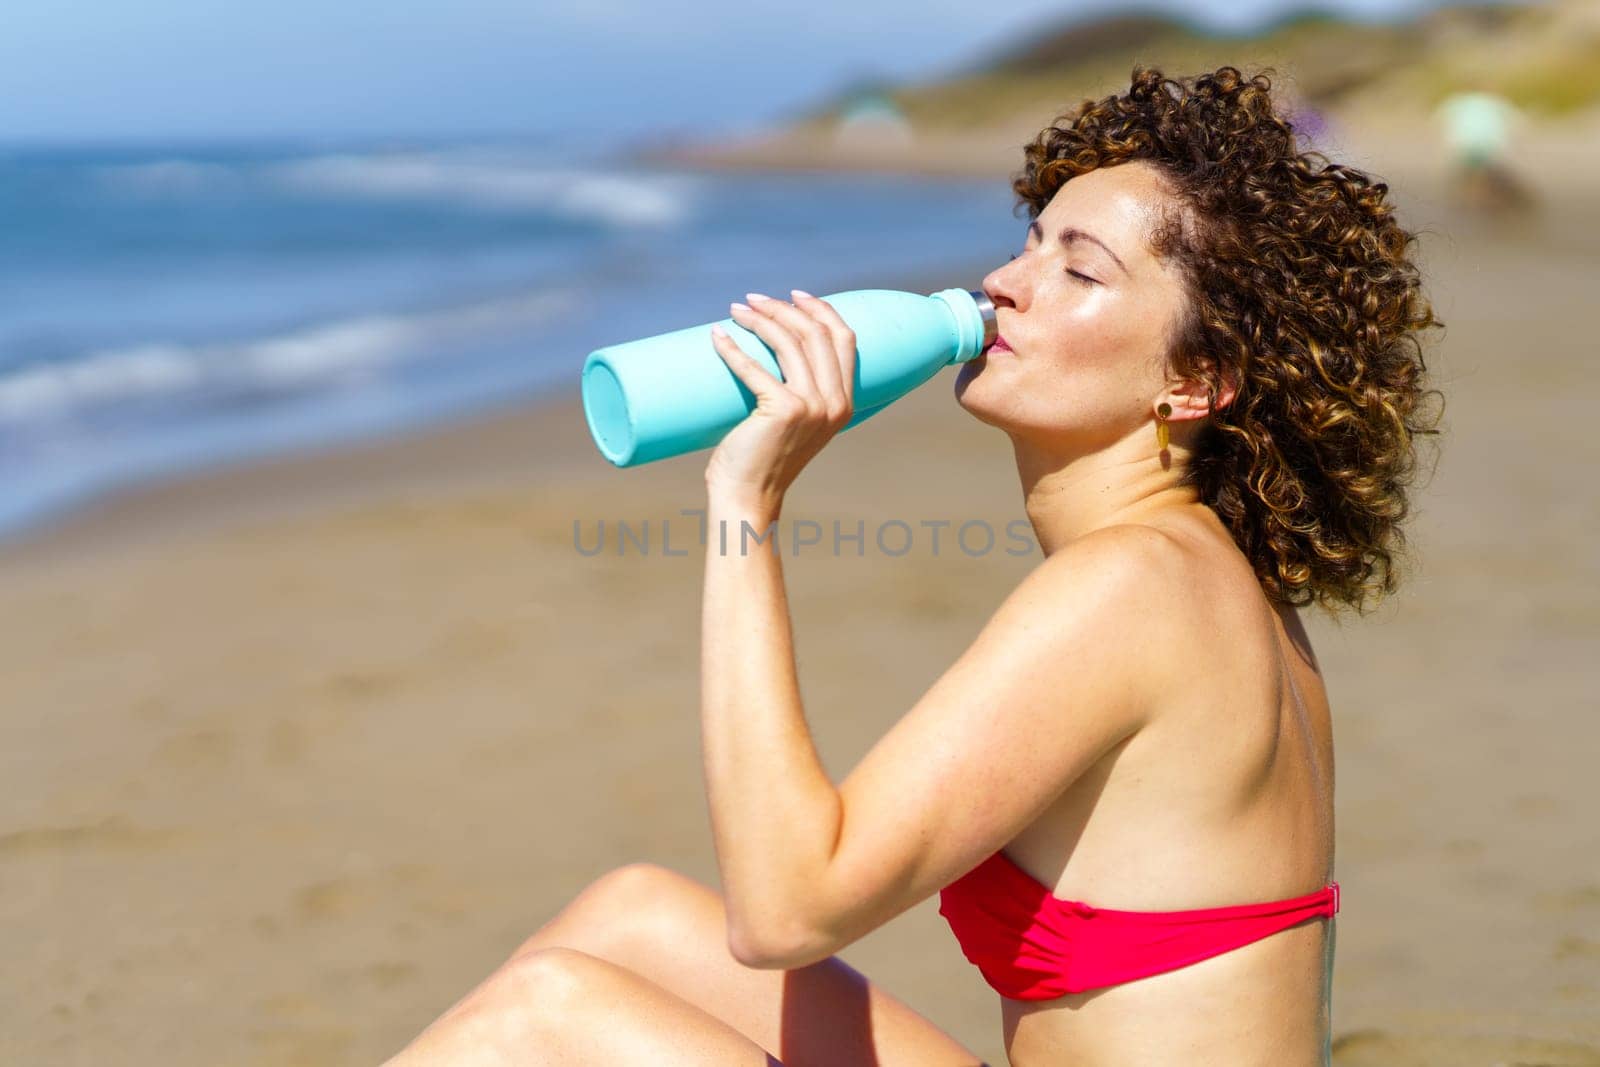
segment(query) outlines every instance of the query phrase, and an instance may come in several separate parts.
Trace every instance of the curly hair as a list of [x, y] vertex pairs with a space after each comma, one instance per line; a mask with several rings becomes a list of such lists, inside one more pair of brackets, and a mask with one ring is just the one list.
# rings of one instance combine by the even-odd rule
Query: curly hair
[[[1092, 170], [1140, 159], [1156, 166], [1180, 206], [1150, 235], [1154, 251], [1177, 266], [1190, 294], [1165, 356], [1170, 374], [1206, 385], [1212, 407], [1182, 478], [1227, 525], [1271, 601], [1299, 606], [1315, 602], [1331, 613], [1347, 605], [1362, 613], [1396, 588], [1395, 560], [1407, 548], [1401, 521], [1408, 515], [1418, 436], [1436, 433], [1444, 396], [1428, 387], [1419, 331], [1441, 325], [1422, 291], [1419, 271], [1408, 255], [1417, 236], [1397, 224], [1386, 184], [1297, 145], [1293, 125], [1274, 111], [1266, 72], [1247, 79], [1234, 67], [1173, 80], [1155, 69], [1135, 68], [1128, 93], [1089, 101], [1057, 119], [1024, 148], [1026, 164], [1011, 186], [1036, 219], [1062, 184]], [[1232, 403], [1217, 409], [1219, 387], [1226, 381], [1237, 389]], [[1441, 402], [1431, 421], [1427, 416], [1430, 398]]]

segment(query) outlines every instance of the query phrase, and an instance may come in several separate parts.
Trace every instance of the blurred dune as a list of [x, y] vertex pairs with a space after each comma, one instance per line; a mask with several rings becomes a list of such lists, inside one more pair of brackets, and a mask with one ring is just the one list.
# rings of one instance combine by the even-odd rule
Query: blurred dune
[[1003, 51], [937, 79], [899, 85], [874, 84], [870, 92], [895, 107], [914, 136], [871, 140], [839, 135], [862, 93], [852, 88], [778, 126], [733, 140], [654, 143], [639, 151], [639, 159], [725, 168], [911, 171], [936, 174], [1006, 174], [1020, 166], [1020, 146], [1076, 103], [1124, 90], [1134, 64], [1158, 67], [1172, 77], [1232, 64], [1249, 74], [1265, 67], [1275, 71], [1274, 84], [1302, 116], [1314, 110], [1313, 125], [1330, 124], [1336, 143], [1377, 139], [1429, 149], [1433, 109], [1452, 93], [1474, 87], [1499, 92], [1528, 116], [1536, 138], [1589, 139], [1600, 126], [1600, 9], [1586, 0], [1558, 0], [1545, 4], [1443, 7], [1398, 24], [1358, 22], [1330, 14], [1302, 14], [1277, 21], [1247, 35], [1227, 35], [1164, 15], [1131, 13], [1036, 30]]

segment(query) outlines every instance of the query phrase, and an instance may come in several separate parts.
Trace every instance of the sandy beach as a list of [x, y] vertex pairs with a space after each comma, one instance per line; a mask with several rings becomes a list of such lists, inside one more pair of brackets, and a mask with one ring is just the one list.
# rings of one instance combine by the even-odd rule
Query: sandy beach
[[[698, 752], [698, 539], [703, 453], [619, 472], [596, 454], [573, 394], [399, 439], [254, 464], [121, 495], [0, 549], [0, 797], [0, 904], [8, 956], [0, 974], [0, 1063], [370, 1065], [397, 1050], [595, 877], [626, 861], [654, 860], [716, 885]], [[1375, 615], [1338, 624], [1305, 611], [1335, 711], [1340, 912], [1333, 1005], [1336, 1064], [1345, 1067], [1600, 1065], [1600, 705], [1596, 705], [1600, 516], [1589, 392], [1595, 355], [1592, 293], [1600, 264], [1600, 193], [1573, 179], [1559, 143], [1533, 176], [1547, 197], [1540, 220], [1509, 232], [1455, 214], [1419, 153], [1393, 169], [1407, 221], [1426, 230], [1424, 262], [1445, 332], [1428, 357], [1448, 404], [1438, 472], [1416, 498], [1412, 566], [1397, 597]], [[785, 518], [866, 526], [864, 555], [819, 548], [785, 560], [808, 715], [829, 772], [841, 777], [957, 656], [1038, 555], [933, 548], [921, 522], [979, 523], [999, 532], [1023, 514], [1008, 442], [954, 405], [951, 371], [828, 447], [795, 486]], [[964, 959], [930, 899], [842, 956], [996, 1064], [1005, 1063], [996, 997]], [[988, 263], [884, 280], [901, 288], [976, 287]], [[880, 551], [873, 533], [894, 519], [920, 532], [903, 556]], [[615, 538], [617, 519], [653, 527], [648, 553]]]

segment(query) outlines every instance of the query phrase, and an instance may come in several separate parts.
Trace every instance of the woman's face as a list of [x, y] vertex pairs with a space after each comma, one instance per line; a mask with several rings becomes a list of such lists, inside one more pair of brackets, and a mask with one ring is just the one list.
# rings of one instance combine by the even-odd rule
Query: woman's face
[[954, 388], [958, 402], [977, 418], [1041, 447], [1069, 454], [1088, 454], [1148, 427], [1166, 382], [1165, 360], [1170, 332], [1188, 298], [1177, 269], [1155, 255], [1147, 243], [1163, 212], [1178, 206], [1151, 163], [1132, 162], [1089, 172], [1064, 183], [1029, 229], [1020, 254], [984, 278], [983, 289], [995, 305], [999, 333], [1012, 351], [995, 347], [961, 366]]

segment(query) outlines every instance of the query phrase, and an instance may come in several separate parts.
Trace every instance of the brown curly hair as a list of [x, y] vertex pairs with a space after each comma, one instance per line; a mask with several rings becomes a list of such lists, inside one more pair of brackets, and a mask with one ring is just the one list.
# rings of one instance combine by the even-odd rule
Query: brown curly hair
[[[1396, 588], [1395, 559], [1407, 546], [1402, 528], [1416, 467], [1415, 439], [1437, 431], [1443, 394], [1428, 387], [1419, 331], [1438, 325], [1408, 253], [1417, 236], [1396, 223], [1386, 184], [1298, 146], [1292, 124], [1274, 112], [1267, 72], [1247, 79], [1232, 66], [1190, 78], [1170, 80], [1157, 69], [1135, 68], [1128, 93], [1085, 102], [1041, 132], [1025, 149], [1026, 164], [1011, 186], [1036, 219], [1064, 182], [1095, 169], [1141, 159], [1157, 167], [1182, 208], [1151, 234], [1153, 250], [1179, 267], [1191, 296], [1171, 338], [1167, 360], [1171, 375], [1206, 384], [1212, 407], [1183, 478], [1228, 526], [1271, 600], [1300, 606], [1315, 602], [1331, 613], [1346, 605], [1362, 613]], [[1219, 410], [1215, 404], [1224, 380], [1237, 388], [1233, 402]], [[1430, 397], [1441, 402], [1431, 421], [1425, 417]]]

